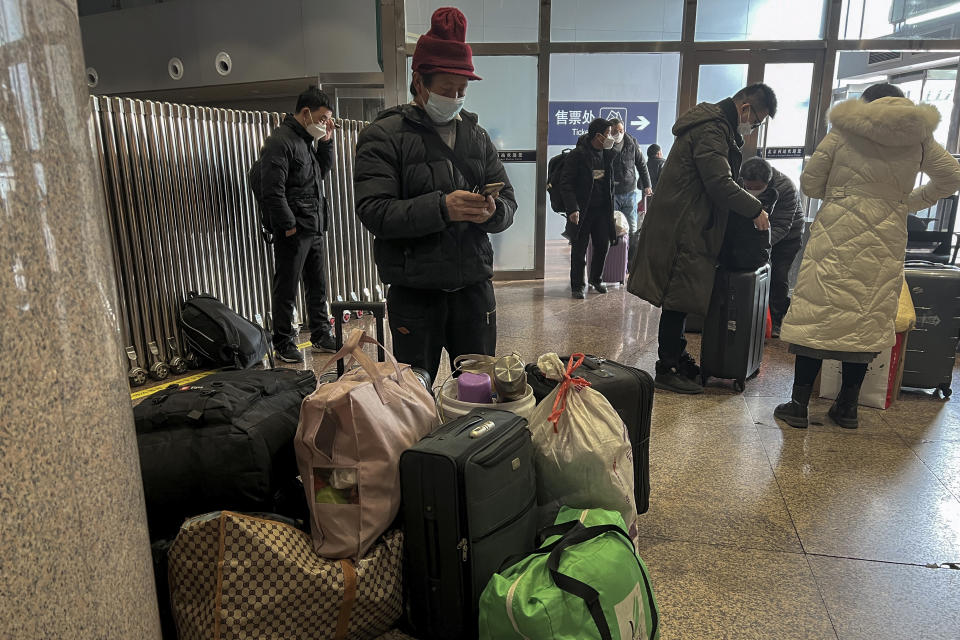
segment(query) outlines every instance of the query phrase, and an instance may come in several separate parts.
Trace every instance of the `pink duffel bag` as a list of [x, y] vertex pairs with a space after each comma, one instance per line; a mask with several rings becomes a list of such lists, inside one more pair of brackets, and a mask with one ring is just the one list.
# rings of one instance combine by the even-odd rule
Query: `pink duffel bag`
[[361, 558], [387, 529], [397, 515], [400, 505], [399, 459], [401, 454], [435, 429], [439, 423], [433, 399], [407, 364], [400, 364], [388, 350], [386, 362], [376, 362], [361, 350], [363, 344], [381, 345], [356, 328], [350, 334], [344, 346], [325, 366], [324, 370], [338, 359], [350, 357], [360, 365], [334, 381], [319, 384], [315, 392], [304, 400], [295, 441], [296, 455], [310, 510], [312, 539], [316, 553], [328, 558]]

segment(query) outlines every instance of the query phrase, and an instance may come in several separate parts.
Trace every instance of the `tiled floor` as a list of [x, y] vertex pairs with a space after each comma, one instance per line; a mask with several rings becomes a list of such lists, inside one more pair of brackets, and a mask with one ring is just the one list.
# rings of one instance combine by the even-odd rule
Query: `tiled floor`
[[[789, 395], [793, 361], [780, 341], [769, 341], [759, 377], [749, 382], [744, 395], [736, 394], [729, 383], [714, 381], [703, 396], [689, 397], [657, 392], [654, 409], [651, 450], [651, 509], [641, 517], [643, 556], [651, 570], [661, 609], [662, 640], [726, 638], [871, 640], [909, 638], [956, 640], [960, 637], [960, 570], [927, 567], [960, 560], [960, 399], [944, 402], [922, 393], [905, 393], [889, 411], [862, 409], [860, 430], [843, 431], [826, 420], [827, 401], [812, 402], [814, 425], [805, 432], [779, 424], [772, 417], [773, 407]], [[657, 310], [619, 289], [581, 301], [571, 300], [565, 278], [559, 274], [544, 281], [497, 284], [499, 352], [516, 351], [529, 361], [546, 351], [586, 351], [652, 371], [656, 356]], [[555, 253], [554, 273], [563, 273], [563, 251]], [[690, 351], [698, 355], [699, 337], [692, 334]]]

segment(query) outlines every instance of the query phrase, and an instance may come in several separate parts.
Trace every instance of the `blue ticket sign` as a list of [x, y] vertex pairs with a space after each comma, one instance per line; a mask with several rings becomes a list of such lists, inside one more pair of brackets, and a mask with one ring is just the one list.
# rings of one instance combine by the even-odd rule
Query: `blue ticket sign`
[[651, 144], [656, 142], [658, 103], [654, 102], [592, 102], [558, 101], [550, 102], [548, 144], [553, 145], [574, 146], [580, 136], [586, 133], [590, 122], [597, 117], [607, 119], [618, 118], [624, 123], [625, 131], [637, 139], [640, 144]]

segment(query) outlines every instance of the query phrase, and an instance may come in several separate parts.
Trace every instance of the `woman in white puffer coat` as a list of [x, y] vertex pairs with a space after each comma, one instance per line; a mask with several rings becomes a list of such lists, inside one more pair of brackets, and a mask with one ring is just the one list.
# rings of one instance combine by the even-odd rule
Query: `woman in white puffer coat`
[[[832, 128], [805, 167], [800, 180], [803, 193], [824, 202], [811, 227], [792, 301], [780, 335], [796, 356], [792, 401], [778, 406], [773, 414], [793, 427], [804, 428], [808, 425], [807, 408], [814, 380], [819, 373], [823, 359], [841, 360], [842, 366], [842, 390], [827, 415], [841, 427], [856, 428], [858, 395], [869, 363], [877, 354], [895, 344], [894, 325], [903, 278], [907, 214], [929, 207], [960, 189], [960, 164], [931, 137], [941, 117], [933, 106], [914, 104], [894, 85], [882, 84], [869, 87], [860, 98], [835, 105], [829, 116]], [[929, 183], [914, 189], [918, 172], [928, 174]]]

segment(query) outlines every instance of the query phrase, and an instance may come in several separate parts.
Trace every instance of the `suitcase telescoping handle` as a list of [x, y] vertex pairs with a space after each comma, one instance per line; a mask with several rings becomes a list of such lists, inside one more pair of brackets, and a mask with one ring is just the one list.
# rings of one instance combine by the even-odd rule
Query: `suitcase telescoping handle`
[[[334, 319], [335, 343], [338, 352], [343, 346], [343, 327], [344, 311], [361, 311], [374, 315], [376, 319], [376, 327], [377, 341], [381, 345], [385, 344], [385, 328], [386, 302], [362, 302], [339, 301], [330, 303], [330, 310]], [[339, 378], [345, 371], [345, 364], [343, 359], [338, 359], [337, 364], [337, 374]], [[383, 348], [378, 347], [378, 360], [384, 362], [386, 358]]]

